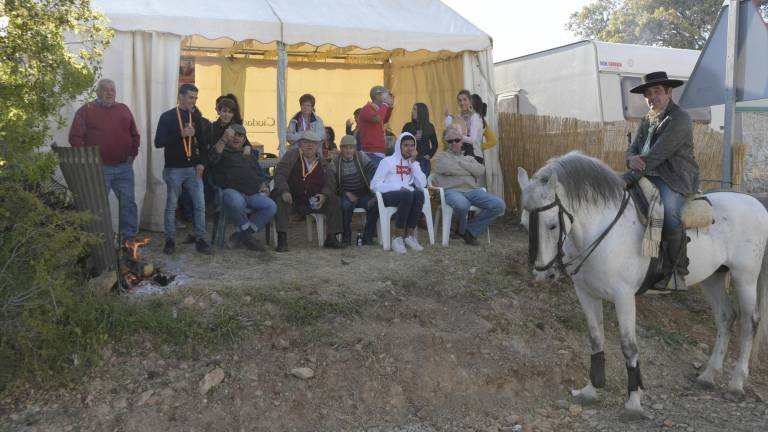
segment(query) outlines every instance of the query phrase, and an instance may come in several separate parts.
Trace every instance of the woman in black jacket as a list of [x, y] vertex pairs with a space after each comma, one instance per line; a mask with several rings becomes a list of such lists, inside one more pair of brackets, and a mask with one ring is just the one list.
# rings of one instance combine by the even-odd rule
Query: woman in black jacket
[[430, 161], [438, 149], [438, 142], [434, 126], [429, 120], [429, 111], [427, 105], [418, 101], [412, 108], [412, 121], [403, 126], [402, 132], [408, 132], [414, 135], [417, 140], [417, 149], [418, 155], [416, 159], [419, 163], [424, 174], [428, 177], [431, 170], [431, 165]]

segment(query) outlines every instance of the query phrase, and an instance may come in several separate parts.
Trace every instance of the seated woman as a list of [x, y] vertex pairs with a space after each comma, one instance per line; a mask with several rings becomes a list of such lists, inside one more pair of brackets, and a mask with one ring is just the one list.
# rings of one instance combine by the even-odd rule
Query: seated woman
[[303, 131], [312, 130], [316, 135], [320, 137], [321, 141], [325, 139], [326, 133], [323, 121], [315, 112], [315, 105], [316, 101], [314, 96], [310, 94], [304, 94], [299, 98], [300, 106], [300, 111], [295, 114], [291, 119], [287, 128], [286, 137], [287, 141], [292, 145], [296, 145], [301, 137]]
[[395, 152], [381, 161], [371, 182], [371, 190], [382, 193], [385, 207], [398, 207], [395, 223], [396, 228], [402, 230], [403, 234], [394, 238], [392, 242], [392, 250], [400, 254], [406, 253], [406, 246], [415, 251], [423, 250], [414, 233], [418, 221], [421, 216], [424, 199], [423, 189], [427, 186], [427, 179], [416, 159], [416, 138], [412, 134], [405, 132], [400, 135], [395, 144]]

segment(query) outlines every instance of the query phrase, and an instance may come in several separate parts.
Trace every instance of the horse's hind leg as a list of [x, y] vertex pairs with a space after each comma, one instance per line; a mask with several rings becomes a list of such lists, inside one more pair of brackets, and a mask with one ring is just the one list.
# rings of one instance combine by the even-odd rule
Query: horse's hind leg
[[589, 334], [591, 350], [590, 381], [586, 386], [580, 389], [571, 391], [572, 396], [576, 397], [583, 403], [591, 403], [598, 399], [597, 389], [605, 386], [605, 367], [604, 344], [603, 309], [602, 300], [592, 296], [577, 287], [576, 292], [582, 307], [587, 323]]
[[753, 341], [757, 330], [758, 322], [758, 316], [756, 311], [757, 295], [757, 272], [738, 272], [734, 270], [731, 275], [739, 306], [739, 356], [730, 381], [728, 387], [729, 391], [739, 396], [743, 395], [744, 391], [743, 387], [749, 375], [749, 362], [751, 355]]
[[721, 374], [724, 360], [728, 347], [730, 336], [730, 331], [735, 319], [736, 315], [728, 295], [725, 288], [725, 279], [726, 273], [722, 272], [717, 272], [701, 283], [704, 295], [712, 310], [716, 325], [717, 333], [714, 345], [707, 366], [697, 379], [699, 383], [707, 387], [713, 387], [715, 384], [715, 379]]

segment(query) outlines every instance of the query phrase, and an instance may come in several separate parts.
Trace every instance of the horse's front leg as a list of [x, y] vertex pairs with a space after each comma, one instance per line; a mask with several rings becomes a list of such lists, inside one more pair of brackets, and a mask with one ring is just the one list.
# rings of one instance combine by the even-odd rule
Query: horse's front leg
[[603, 309], [602, 299], [593, 296], [577, 286], [576, 289], [577, 296], [580, 302], [585, 315], [589, 333], [591, 349], [590, 381], [586, 386], [580, 389], [571, 391], [572, 396], [578, 398], [583, 403], [588, 403], [595, 402], [598, 398], [597, 389], [605, 387], [605, 369], [604, 342]]
[[622, 352], [625, 358], [626, 367], [628, 374], [628, 391], [629, 397], [625, 405], [624, 415], [631, 417], [645, 417], [641, 404], [641, 398], [643, 386], [638, 357], [638, 351], [636, 335], [636, 308], [634, 296], [631, 290], [624, 290], [626, 292], [617, 294], [615, 301], [615, 308], [620, 331], [621, 345]]

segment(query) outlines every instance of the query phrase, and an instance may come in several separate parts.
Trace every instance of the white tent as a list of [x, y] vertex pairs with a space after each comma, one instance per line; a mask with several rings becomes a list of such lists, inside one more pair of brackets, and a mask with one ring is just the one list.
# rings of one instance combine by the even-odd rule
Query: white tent
[[[134, 166], [136, 174], [136, 195], [143, 227], [161, 231], [166, 190], [162, 179], [163, 153], [153, 147], [154, 131], [160, 114], [175, 105], [181, 57], [190, 58], [198, 66], [198, 79], [210, 85], [200, 89], [199, 107], [206, 113], [203, 103], [225, 92], [234, 92], [245, 106], [243, 110], [268, 110], [266, 114], [258, 112], [245, 124], [249, 130], [262, 128], [265, 145], [284, 145], [286, 118], [298, 105], [285, 106], [287, 94], [324, 92], [325, 104], [319, 112], [329, 124], [329, 116], [339, 136], [344, 133], [340, 119], [352, 116], [346, 104], [364, 105], [370, 85], [383, 83], [392, 89], [397, 101], [390, 126], [395, 134], [410, 117], [410, 107], [417, 101], [428, 103], [434, 125], [442, 130], [442, 113], [447, 108], [455, 110], [455, 95], [462, 87], [479, 94], [488, 103], [488, 125], [496, 131], [491, 38], [438, 0], [333, 0], [307, 0], [300, 2], [288, 0], [189, 0], [170, 2], [147, 0], [93, 0], [94, 7], [104, 11], [116, 33], [111, 46], [105, 53], [102, 75], [116, 81], [119, 100], [131, 107], [142, 137], [140, 154]], [[504, 196], [497, 147], [486, 151], [488, 188], [492, 192]], [[67, 142], [63, 134], [58, 134], [57, 142]]]

